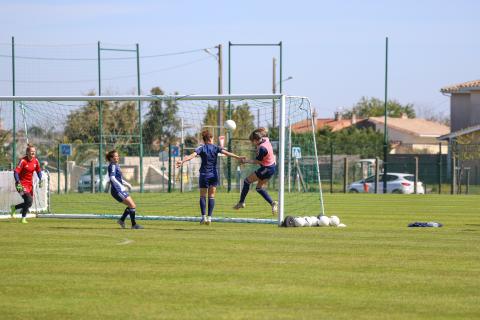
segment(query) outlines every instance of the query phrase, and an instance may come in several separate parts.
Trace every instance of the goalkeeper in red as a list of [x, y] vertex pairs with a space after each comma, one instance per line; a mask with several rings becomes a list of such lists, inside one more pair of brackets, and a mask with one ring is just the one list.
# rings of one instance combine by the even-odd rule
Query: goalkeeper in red
[[40, 165], [38, 160], [36, 157], [36, 150], [34, 146], [28, 143], [26, 150], [26, 155], [19, 162], [17, 166], [14, 170], [14, 176], [16, 188], [17, 191], [23, 199], [23, 203], [11, 206], [11, 217], [14, 218], [15, 210], [21, 209], [22, 218], [21, 223], [27, 223], [26, 216], [33, 202], [33, 173], [36, 172], [39, 182], [38, 184], [39, 188], [43, 188], [42, 174]]

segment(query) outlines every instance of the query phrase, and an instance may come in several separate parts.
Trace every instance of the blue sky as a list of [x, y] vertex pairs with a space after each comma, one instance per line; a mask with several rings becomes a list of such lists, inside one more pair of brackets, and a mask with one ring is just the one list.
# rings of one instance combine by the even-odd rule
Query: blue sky
[[[106, 47], [132, 48], [135, 43], [140, 44], [140, 55], [145, 56], [213, 47], [218, 44], [224, 44], [224, 91], [228, 91], [227, 82], [228, 43], [284, 43], [283, 78], [294, 77], [283, 83], [284, 93], [309, 97], [321, 117], [330, 117], [338, 108], [350, 108], [363, 96], [384, 98], [385, 37], [389, 36], [389, 97], [403, 103], [413, 103], [421, 113], [449, 114], [449, 98], [439, 93], [440, 87], [460, 82], [480, 79], [478, 62], [480, 44], [478, 40], [480, 1], [446, 1], [373, 1], [268, 1], [189, 1], [185, 0], [167, 1], [1, 1], [0, 7], [0, 95], [11, 95], [10, 47], [11, 35], [18, 45], [15, 55], [28, 57], [95, 58], [97, 41]], [[141, 62], [141, 86], [145, 94], [153, 86], [160, 86], [168, 93], [179, 92], [183, 94], [208, 94], [217, 92], [217, 67], [215, 59], [200, 49], [191, 53], [146, 59]], [[17, 59], [17, 95], [77, 95], [96, 88], [96, 61], [71, 62], [51, 62], [46, 66], [39, 60]], [[232, 93], [270, 93], [272, 89], [272, 57], [278, 57], [277, 47], [253, 48], [234, 47], [232, 53]], [[126, 95], [135, 91], [135, 65], [132, 61], [105, 61], [102, 67], [104, 91]], [[105, 52], [103, 57], [118, 57], [130, 54]]]

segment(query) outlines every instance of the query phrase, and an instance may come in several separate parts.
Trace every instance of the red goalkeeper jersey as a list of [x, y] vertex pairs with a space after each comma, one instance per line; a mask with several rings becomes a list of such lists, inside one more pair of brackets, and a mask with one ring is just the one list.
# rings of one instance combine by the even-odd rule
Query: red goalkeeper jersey
[[39, 162], [36, 157], [29, 161], [27, 156], [24, 156], [19, 162], [17, 166], [14, 171], [17, 172], [20, 178], [20, 182], [24, 188], [24, 192], [32, 193], [33, 185], [33, 173], [37, 171], [37, 175], [41, 170]]

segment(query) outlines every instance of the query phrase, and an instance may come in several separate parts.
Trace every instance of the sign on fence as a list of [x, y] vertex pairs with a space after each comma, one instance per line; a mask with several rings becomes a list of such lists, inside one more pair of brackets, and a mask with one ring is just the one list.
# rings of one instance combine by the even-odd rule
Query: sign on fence
[[301, 152], [301, 148], [299, 147], [292, 147], [292, 157], [297, 159], [301, 159], [302, 157]]
[[60, 144], [60, 154], [63, 156], [71, 156], [72, 154], [72, 149], [71, 144]]

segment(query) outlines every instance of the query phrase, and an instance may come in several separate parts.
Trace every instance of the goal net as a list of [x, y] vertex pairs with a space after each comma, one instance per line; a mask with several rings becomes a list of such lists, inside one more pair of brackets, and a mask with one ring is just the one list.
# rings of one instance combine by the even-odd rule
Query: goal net
[[[242, 164], [234, 158], [219, 156], [217, 160], [218, 185], [215, 197], [214, 221], [251, 222], [281, 224], [285, 216], [318, 216], [324, 213], [312, 106], [307, 98], [281, 95], [216, 95], [208, 96], [152, 95], [141, 96], [0, 97], [0, 117], [4, 123], [1, 132], [7, 133], [9, 143], [1, 166], [7, 166], [9, 159], [21, 157], [26, 145], [26, 136], [37, 148], [37, 156], [50, 172], [51, 212], [55, 215], [63, 214], [80, 216], [84, 214], [110, 218], [122, 213], [123, 207], [108, 194], [109, 182], [106, 172], [105, 152], [114, 149], [119, 152], [122, 174], [133, 186], [130, 192], [137, 205], [138, 215], [150, 219], [196, 220], [200, 217], [198, 180], [201, 161], [198, 157], [178, 168], [174, 162], [190, 154], [203, 142], [200, 134], [204, 130], [210, 130], [215, 143], [238, 155], [252, 159], [256, 158], [256, 148], [248, 139], [251, 132], [258, 127], [266, 127], [277, 161], [277, 171], [265, 187], [272, 199], [279, 202], [278, 214], [272, 214], [272, 208], [256, 190], [256, 185], [252, 184], [246, 199], [246, 206], [238, 211], [232, 208], [238, 202], [245, 179], [258, 169], [258, 165]], [[235, 120], [236, 130], [228, 131], [224, 126], [226, 120]], [[65, 200], [68, 195], [68, 206]]]
[[[23, 200], [19, 193], [16, 191], [13, 171], [0, 171], [0, 213], [5, 214], [10, 213], [10, 206], [18, 204], [23, 202]], [[41, 189], [38, 186], [38, 177], [34, 174], [33, 184], [34, 188], [34, 195], [32, 205], [30, 209], [30, 213], [47, 213], [49, 210], [49, 172], [43, 171], [42, 179], [44, 183]]]

